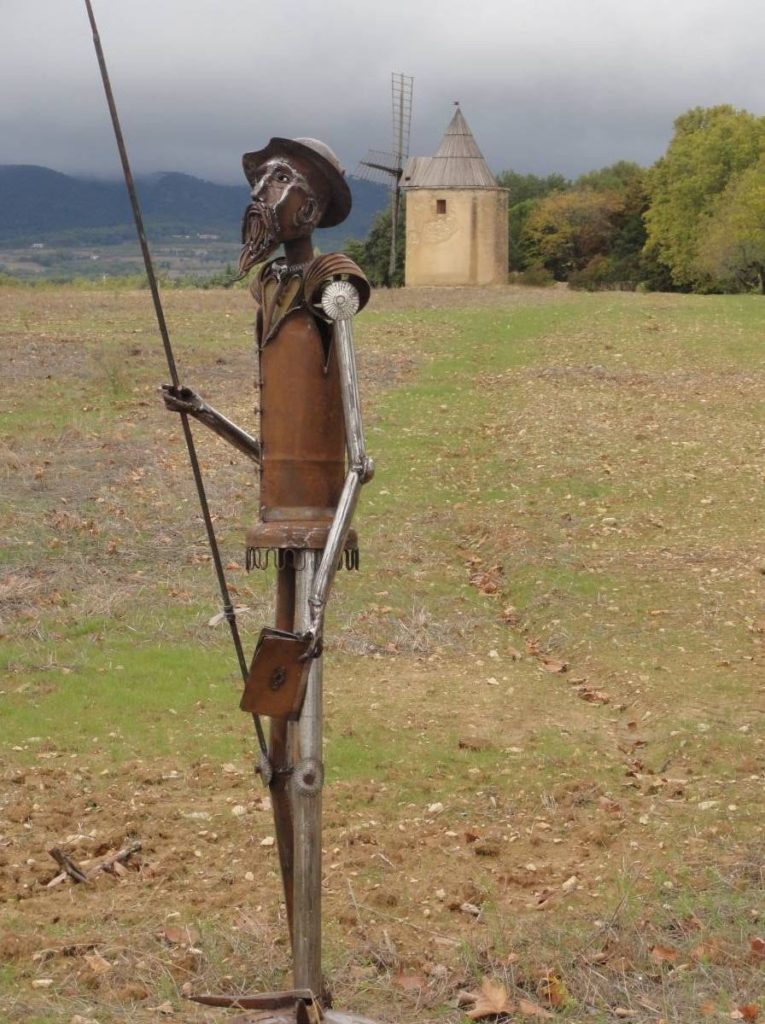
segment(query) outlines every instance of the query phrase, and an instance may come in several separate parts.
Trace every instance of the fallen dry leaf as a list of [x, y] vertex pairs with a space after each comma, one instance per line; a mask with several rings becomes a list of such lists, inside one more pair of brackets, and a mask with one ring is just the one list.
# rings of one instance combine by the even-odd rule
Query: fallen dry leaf
[[569, 666], [567, 662], [556, 659], [543, 657], [540, 659], [544, 668], [549, 672], [557, 674], [564, 673], [568, 670]]
[[616, 801], [606, 796], [600, 796], [598, 799], [598, 806], [609, 813], [618, 813], [621, 809], [621, 805]]
[[483, 751], [490, 747], [490, 743], [486, 738], [469, 736], [459, 737], [458, 744], [459, 749], [463, 749], [475, 752]]
[[514, 606], [508, 605], [503, 608], [501, 614], [502, 620], [509, 625], [518, 625], [520, 618], [518, 611]]
[[765, 940], [761, 937], [753, 937], [750, 941], [750, 947], [752, 955], [754, 959], [765, 959]]
[[[226, 619], [226, 613], [222, 611], [212, 616], [207, 623], [209, 627], [214, 627], [218, 625]], [[247, 606], [238, 606], [233, 609], [235, 616], [244, 614], [250, 610]], [[231, 587], [228, 589], [235, 589]]]
[[480, 570], [469, 575], [469, 582], [481, 592], [486, 595], [493, 595], [498, 593], [503, 570], [502, 566], [498, 565], [494, 565], [484, 570]]
[[464, 993], [464, 1000], [471, 1000], [474, 1004], [473, 1008], [467, 1011], [467, 1016], [473, 1020], [513, 1013], [516, 1005], [509, 999], [507, 991], [502, 983], [494, 982], [487, 978], [483, 978], [478, 992]]
[[179, 945], [188, 945], [193, 946], [199, 941], [200, 935], [197, 929], [190, 925], [186, 926], [182, 925], [170, 925], [165, 927], [164, 936], [166, 941], [172, 944]]
[[737, 1009], [740, 1014], [740, 1019], [742, 1019], [749, 1024], [754, 1024], [757, 1019], [759, 1011], [758, 1005], [753, 1003], [739, 1005]]
[[557, 1009], [564, 1008], [573, 1002], [572, 997], [561, 978], [551, 971], [547, 971], [540, 980], [537, 986], [537, 993], [541, 999], [551, 1006]]
[[714, 1001], [710, 1000], [707, 1000], [700, 1004], [698, 1008], [701, 1015], [705, 1017], [716, 1015], [717, 1007]]
[[673, 948], [660, 945], [654, 945], [650, 950], [652, 960], [657, 963], [674, 963], [678, 957], [678, 951]]
[[542, 1007], [523, 998], [518, 1001], [518, 1012], [524, 1016], [548, 1019], [553, 1019], [553, 1014]]
[[393, 983], [403, 990], [409, 992], [418, 991], [426, 987], [426, 982], [423, 976], [418, 974], [407, 974], [400, 972], [393, 976]]
[[690, 952], [690, 956], [694, 961], [718, 964], [722, 962], [725, 958], [723, 950], [718, 940], [713, 939], [708, 939], [697, 944]]
[[596, 704], [608, 704], [611, 698], [606, 692], [587, 685], [580, 685], [575, 687], [575, 691], [580, 698], [588, 702]]
[[97, 952], [93, 954], [86, 954], [84, 957], [85, 962], [93, 973], [99, 975], [105, 974], [112, 970], [112, 964]]

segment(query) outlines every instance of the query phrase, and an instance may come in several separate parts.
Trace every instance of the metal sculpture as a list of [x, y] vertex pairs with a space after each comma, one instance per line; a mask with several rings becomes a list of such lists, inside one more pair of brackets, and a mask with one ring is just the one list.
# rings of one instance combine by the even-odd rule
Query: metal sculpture
[[[206, 995], [194, 997], [202, 1004], [258, 1011], [238, 1020], [276, 1024], [372, 1024], [367, 1018], [330, 1009], [321, 974], [322, 643], [326, 605], [339, 562], [358, 568], [358, 544], [351, 522], [361, 487], [375, 471], [365, 449], [353, 344], [352, 317], [369, 299], [369, 286], [358, 266], [341, 254], [313, 257], [312, 229], [341, 223], [350, 211], [351, 195], [335, 154], [315, 139], [272, 139], [264, 149], [244, 155], [243, 164], [253, 197], [244, 214], [240, 273], [244, 275], [283, 244], [284, 256], [263, 264], [251, 289], [259, 305], [256, 329], [260, 375], [260, 441], [253, 437], [180, 384], [135, 187], [92, 6], [84, 0], [172, 384], [162, 387], [165, 405], [180, 416], [223, 603], [245, 687], [240, 706], [252, 714], [261, 752], [259, 770], [271, 793], [293, 955], [294, 990], [248, 996]], [[272, 555], [277, 566], [276, 627], [263, 629], [248, 670], [214, 532], [189, 420], [199, 420], [260, 467], [260, 520], [248, 531], [247, 568], [266, 567]], [[272, 719], [267, 743], [259, 716]]]
[[[251, 288], [258, 305], [256, 328], [260, 397], [260, 433], [257, 441], [188, 388], [170, 384], [162, 390], [166, 407], [202, 422], [257, 464], [260, 472], [260, 518], [247, 534], [247, 567], [266, 568], [273, 557], [277, 571], [276, 622], [260, 634], [240, 705], [243, 710], [271, 718], [267, 757], [260, 769], [271, 790], [279, 857], [294, 958], [293, 1014], [325, 1015], [328, 1021], [362, 1021], [322, 1008], [321, 929], [322, 649], [326, 605], [338, 565], [358, 568], [358, 543], [351, 522], [361, 487], [372, 478], [374, 468], [365, 450], [351, 320], [369, 299], [369, 286], [361, 270], [342, 253], [313, 257], [312, 230], [341, 223], [350, 210], [351, 194], [335, 154], [319, 140], [273, 138], [264, 149], [243, 155], [243, 167], [253, 195], [243, 217], [240, 274], [244, 275], [283, 245], [284, 256], [264, 262]], [[209, 1004], [244, 1006], [243, 998], [199, 997]], [[256, 995], [248, 1006], [275, 1010], [277, 1003]]]

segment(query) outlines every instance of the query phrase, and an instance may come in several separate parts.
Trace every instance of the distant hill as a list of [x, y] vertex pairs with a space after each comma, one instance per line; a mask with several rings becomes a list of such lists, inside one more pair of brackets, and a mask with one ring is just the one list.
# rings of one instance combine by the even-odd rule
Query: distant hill
[[[40, 243], [61, 245], [92, 242], [102, 245], [129, 239], [134, 232], [130, 205], [122, 181], [106, 182], [71, 176], [43, 167], [31, 165], [0, 165], [0, 246]], [[137, 178], [137, 187], [150, 242], [179, 235], [215, 234], [222, 240], [238, 241], [241, 217], [248, 200], [248, 187], [218, 185], [183, 173], [165, 172]], [[387, 202], [387, 191], [379, 185], [352, 180], [353, 209], [348, 221], [336, 228], [316, 233], [316, 242], [323, 251], [340, 246], [345, 239], [365, 237], [375, 215]]]

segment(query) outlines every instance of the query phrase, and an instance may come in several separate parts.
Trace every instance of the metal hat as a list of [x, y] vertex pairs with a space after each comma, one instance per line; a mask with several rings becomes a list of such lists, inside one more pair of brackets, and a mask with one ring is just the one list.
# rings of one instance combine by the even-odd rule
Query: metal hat
[[352, 203], [351, 194], [342, 168], [337, 157], [330, 147], [318, 140], [311, 138], [286, 139], [282, 138], [272, 138], [264, 149], [244, 154], [242, 160], [245, 176], [252, 187], [257, 182], [257, 172], [264, 162], [272, 158], [296, 156], [306, 161], [321, 174], [329, 188], [330, 196], [328, 204], [317, 227], [332, 227], [344, 221], [350, 212]]

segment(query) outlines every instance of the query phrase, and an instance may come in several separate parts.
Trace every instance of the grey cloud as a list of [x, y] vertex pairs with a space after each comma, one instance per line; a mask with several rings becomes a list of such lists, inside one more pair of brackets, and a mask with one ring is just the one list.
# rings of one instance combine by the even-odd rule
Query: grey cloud
[[[631, 6], [617, 0], [548, 0], [544, 3], [492, 0], [415, 0], [363, 5], [354, 0], [294, 0], [289, 4], [255, 4], [249, 0], [131, 0], [93, 0], [135, 170], [182, 169], [220, 181], [240, 181], [240, 153], [275, 134], [311, 134], [328, 139], [351, 169], [367, 149], [390, 146], [390, 71], [415, 75], [412, 153], [432, 153], [450, 117], [452, 100], [458, 99], [492, 168], [575, 174], [624, 158], [649, 165], [661, 154], [671, 133], [673, 118], [690, 106], [728, 102], [761, 113], [765, 104], [760, 48], [765, 32], [765, 6], [754, 0], [734, 0], [725, 5], [707, 0], [646, 0]], [[0, 163], [42, 163], [62, 170], [116, 174], [117, 163], [83, 4], [48, 0], [4, 0], [0, 46]]]

